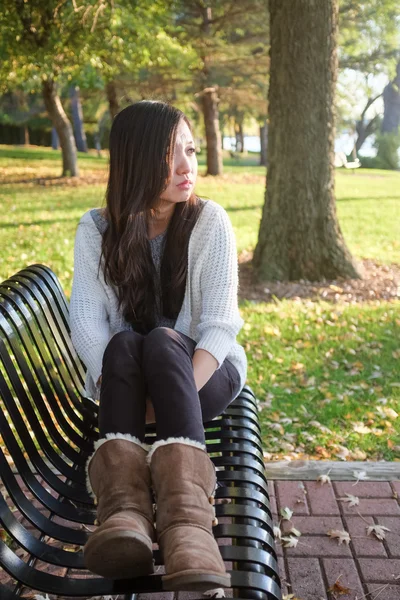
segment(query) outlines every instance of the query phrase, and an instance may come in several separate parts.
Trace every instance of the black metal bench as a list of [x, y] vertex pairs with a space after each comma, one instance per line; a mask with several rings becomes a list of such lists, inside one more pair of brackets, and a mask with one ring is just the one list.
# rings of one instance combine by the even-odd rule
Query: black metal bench
[[[85, 570], [81, 551], [95, 519], [93, 503], [86, 490], [84, 466], [97, 435], [97, 403], [83, 397], [84, 370], [71, 344], [68, 321], [68, 303], [54, 273], [45, 266], [35, 265], [21, 271], [0, 285], [0, 425], [1, 441], [0, 464], [1, 485], [0, 502], [0, 566], [0, 599], [8, 600], [20, 597], [29, 590], [66, 597], [86, 597], [121, 594], [131, 599], [138, 593], [162, 591], [161, 576], [157, 574], [130, 580], [111, 581], [92, 575]], [[267, 485], [264, 474], [263, 457], [255, 396], [247, 386], [222, 416], [206, 425], [207, 448], [217, 469], [218, 481], [216, 513], [220, 523], [214, 528], [215, 537], [225, 542], [220, 552], [231, 570], [234, 597], [261, 600], [280, 600], [281, 596]], [[148, 426], [147, 435], [150, 443], [155, 434], [154, 428]], [[154, 551], [155, 564], [160, 565], [160, 555]]]

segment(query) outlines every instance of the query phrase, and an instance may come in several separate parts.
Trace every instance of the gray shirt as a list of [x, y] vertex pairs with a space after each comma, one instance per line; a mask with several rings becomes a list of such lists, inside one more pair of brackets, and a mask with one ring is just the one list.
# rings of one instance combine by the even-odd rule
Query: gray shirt
[[[152, 259], [156, 270], [155, 289], [156, 310], [155, 321], [155, 327], [165, 327], [174, 328], [176, 320], [166, 317], [161, 314], [161, 306], [162, 302], [161, 285], [160, 273], [162, 258], [165, 246], [166, 236], [166, 232], [164, 232], [149, 241]], [[94, 209], [89, 212], [99, 232], [103, 235], [107, 227], [107, 222], [100, 209]]]

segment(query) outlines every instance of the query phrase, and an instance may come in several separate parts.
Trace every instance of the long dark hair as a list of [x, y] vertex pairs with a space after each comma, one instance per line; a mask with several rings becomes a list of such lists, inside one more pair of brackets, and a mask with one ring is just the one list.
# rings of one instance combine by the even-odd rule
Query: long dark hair
[[[144, 333], [153, 328], [156, 309], [155, 286], [155, 269], [148, 240], [148, 221], [168, 183], [170, 175], [170, 166], [178, 123], [183, 118], [190, 128], [189, 120], [181, 111], [163, 102], [142, 101], [126, 107], [114, 119], [110, 134], [110, 165], [106, 199], [107, 204], [105, 214], [108, 226], [103, 236], [102, 248], [105, 281], [116, 288], [120, 307], [127, 322], [133, 325], [135, 329]], [[161, 267], [162, 315], [173, 319], [177, 317], [184, 297], [188, 264], [188, 248], [190, 235], [200, 213], [202, 205], [198, 197], [192, 194], [188, 201], [177, 204], [168, 227]]]

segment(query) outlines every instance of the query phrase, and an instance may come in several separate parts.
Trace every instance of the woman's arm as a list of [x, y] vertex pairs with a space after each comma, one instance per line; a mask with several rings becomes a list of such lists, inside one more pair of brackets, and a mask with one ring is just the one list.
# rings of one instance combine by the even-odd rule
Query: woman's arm
[[97, 238], [97, 233], [86, 223], [81, 222], [78, 226], [75, 240], [74, 253], [74, 273], [70, 307], [70, 321], [72, 342], [78, 354], [85, 365], [95, 384], [99, 381], [101, 375], [103, 354], [110, 338], [109, 324], [107, 309], [107, 298], [102, 284], [99, 278], [99, 263], [101, 238]]
[[218, 362], [207, 350], [199, 349], [194, 352], [193, 361], [194, 377], [196, 385], [197, 391], [199, 391], [206, 384], [218, 367]]
[[202, 309], [199, 323], [197, 328], [200, 335], [195, 351], [203, 350], [208, 352], [217, 361], [217, 369], [221, 366], [232, 346], [243, 324], [238, 307], [237, 291], [238, 287], [238, 268], [235, 236], [228, 215], [223, 209], [219, 208], [213, 219], [213, 225], [209, 232], [208, 240], [202, 260], [201, 289], [201, 303]]

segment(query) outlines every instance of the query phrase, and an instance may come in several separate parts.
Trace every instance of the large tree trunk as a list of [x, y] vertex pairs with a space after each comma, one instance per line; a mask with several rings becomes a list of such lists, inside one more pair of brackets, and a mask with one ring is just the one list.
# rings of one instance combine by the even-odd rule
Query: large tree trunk
[[267, 157], [268, 135], [268, 127], [267, 122], [265, 119], [263, 125], [260, 126], [260, 166], [267, 166]]
[[109, 81], [106, 86], [106, 93], [109, 106], [109, 109], [112, 120], [120, 110], [118, 99], [116, 86], [114, 81]]
[[383, 93], [384, 107], [384, 115], [382, 123], [382, 133], [398, 133], [400, 126], [400, 62], [399, 62], [396, 69], [397, 73], [395, 79], [386, 86]]
[[337, 69], [337, 36], [338, 0], [270, 0], [270, 41], [269, 132], [267, 186], [266, 197], [254, 260], [259, 280], [310, 280], [333, 279], [341, 276], [355, 278], [361, 276], [346, 246], [337, 220], [334, 191], [334, 143], [335, 133], [333, 108]]
[[87, 153], [88, 151], [86, 135], [84, 129], [82, 103], [81, 103], [79, 87], [73, 85], [70, 89], [71, 108], [72, 114], [73, 126], [76, 144], [78, 151]]
[[206, 135], [207, 151], [207, 175], [221, 175], [223, 171], [221, 143], [221, 135], [219, 126], [218, 103], [218, 97], [215, 88], [207, 88], [202, 91], [201, 98]]
[[77, 161], [77, 154], [75, 141], [71, 124], [66, 114], [62, 105], [61, 100], [57, 92], [54, 80], [49, 79], [42, 81], [42, 89], [45, 106], [49, 116], [58, 135], [62, 152], [63, 167], [62, 176], [66, 176], [79, 177], [79, 172]]

